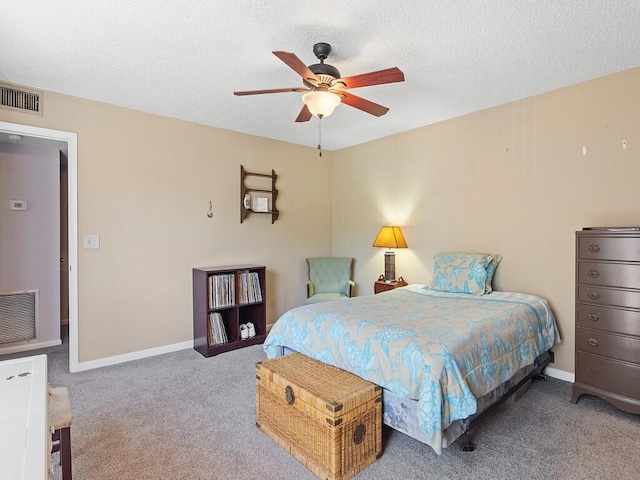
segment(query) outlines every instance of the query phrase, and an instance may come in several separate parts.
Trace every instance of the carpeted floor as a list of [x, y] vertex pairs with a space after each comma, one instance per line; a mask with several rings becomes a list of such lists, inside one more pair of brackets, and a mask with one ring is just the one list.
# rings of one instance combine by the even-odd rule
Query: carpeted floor
[[[266, 359], [261, 346], [253, 346], [206, 359], [192, 349], [114, 366], [72, 374], [68, 373], [67, 346], [63, 345], [39, 351], [0, 356], [0, 360], [21, 356], [44, 353], [48, 355], [50, 384], [69, 386], [74, 414], [72, 430], [73, 473], [76, 480], [213, 479], [312, 479], [316, 477], [255, 427], [255, 362]], [[355, 478], [360, 479], [636, 479], [640, 477], [640, 417], [622, 412], [595, 397], [583, 396], [576, 406], [570, 403], [571, 384], [555, 379], [534, 382], [528, 392], [516, 403], [502, 406], [482, 423], [474, 434], [477, 451], [465, 453], [455, 443], [439, 457], [427, 446], [391, 429], [384, 428], [384, 449], [382, 457]], [[60, 480], [60, 470], [57, 466], [54, 479]]]

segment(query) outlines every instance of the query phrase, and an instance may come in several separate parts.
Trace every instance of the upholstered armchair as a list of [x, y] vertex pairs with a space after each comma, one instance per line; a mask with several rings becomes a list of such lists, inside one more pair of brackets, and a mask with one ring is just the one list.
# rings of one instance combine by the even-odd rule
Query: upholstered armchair
[[332, 257], [306, 258], [308, 267], [307, 297], [306, 304], [350, 298], [351, 298], [355, 284], [352, 280], [354, 258]]

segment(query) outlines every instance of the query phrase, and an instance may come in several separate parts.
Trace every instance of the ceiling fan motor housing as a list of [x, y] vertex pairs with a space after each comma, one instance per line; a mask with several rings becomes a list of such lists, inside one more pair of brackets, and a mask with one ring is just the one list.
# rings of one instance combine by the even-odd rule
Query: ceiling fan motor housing
[[[331, 65], [322, 63], [320, 64], [314, 64], [307, 67], [313, 72], [321, 83], [329, 85], [333, 80], [341, 78], [339, 70], [335, 67]], [[306, 85], [311, 86], [306, 82], [304, 82]]]
[[[327, 43], [316, 43], [313, 48], [314, 55], [320, 60], [320, 63], [307, 66], [317, 77], [321, 84], [331, 85], [334, 80], [341, 78], [340, 72], [336, 67], [324, 63], [324, 61], [329, 55], [332, 49], [331, 45]], [[317, 85], [312, 85], [304, 81], [305, 85], [312, 87], [317, 87]]]

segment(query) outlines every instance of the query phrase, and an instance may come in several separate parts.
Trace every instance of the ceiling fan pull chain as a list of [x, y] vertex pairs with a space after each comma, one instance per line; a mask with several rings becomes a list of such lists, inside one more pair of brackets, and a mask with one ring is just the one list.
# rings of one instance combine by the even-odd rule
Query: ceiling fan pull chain
[[319, 157], [322, 157], [321, 143], [322, 137], [322, 129], [321, 131], [322, 119], [323, 115], [318, 115], [318, 143], [317, 148], [319, 151]]

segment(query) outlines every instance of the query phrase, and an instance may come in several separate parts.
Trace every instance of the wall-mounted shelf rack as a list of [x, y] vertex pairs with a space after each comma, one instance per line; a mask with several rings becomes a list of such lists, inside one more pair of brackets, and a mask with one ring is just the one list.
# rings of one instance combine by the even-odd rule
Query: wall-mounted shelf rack
[[[279, 212], [276, 206], [278, 191], [276, 188], [276, 182], [277, 176], [273, 168], [271, 174], [254, 173], [246, 171], [241, 164], [240, 209], [240, 222], [243, 223], [243, 221], [247, 219], [249, 213], [265, 213], [271, 215], [272, 225], [279, 217]], [[250, 195], [253, 193], [262, 193], [268, 195], [266, 196], [270, 201], [270, 208], [265, 211], [256, 211], [246, 207], [244, 202], [246, 195]], [[271, 178], [271, 188], [267, 189], [255, 188], [246, 186], [245, 179], [249, 176], [267, 178]]]

